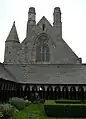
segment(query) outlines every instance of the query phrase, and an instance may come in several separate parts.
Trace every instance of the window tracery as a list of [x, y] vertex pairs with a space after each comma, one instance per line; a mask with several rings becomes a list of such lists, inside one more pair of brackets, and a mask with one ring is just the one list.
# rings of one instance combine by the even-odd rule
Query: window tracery
[[48, 60], [50, 59], [49, 52], [48, 40], [47, 36], [42, 35], [42, 36], [38, 38], [38, 41], [36, 47], [36, 61], [44, 61], [42, 62], [46, 61], [50, 61]]

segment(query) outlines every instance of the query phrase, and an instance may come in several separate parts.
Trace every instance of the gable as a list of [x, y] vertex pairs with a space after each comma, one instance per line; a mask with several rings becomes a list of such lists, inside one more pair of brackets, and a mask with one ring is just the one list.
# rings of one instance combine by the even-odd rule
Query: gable
[[[43, 59], [47, 59], [47, 57], [47, 53], [50, 60], [47, 62], [43, 60], [42, 64], [43, 63], [45, 63], [45, 62], [49, 64], [75, 64], [80, 63], [80, 59], [79, 58], [68, 45], [62, 38], [61, 27], [61, 23], [60, 26], [55, 27], [51, 25], [47, 19], [43, 16], [41, 20], [36, 24], [38, 25], [32, 26], [28, 26], [29, 31], [28, 33], [28, 37], [26, 37], [24, 41], [21, 44], [23, 51], [22, 57], [26, 60], [25, 63], [27, 62], [28, 63], [38, 63], [36, 62], [40, 59], [42, 60], [41, 57], [46, 57]], [[37, 50], [37, 45], [35, 43], [36, 40], [37, 42], [40, 36], [42, 38], [44, 36], [49, 39], [46, 45], [47, 46], [49, 46], [45, 48], [45, 47], [41, 45], [40, 48], [38, 45], [39, 49], [39, 50]], [[48, 49], [49, 52], [48, 52], [42, 48]], [[44, 53], [45, 54], [45, 51], [46, 53], [46, 55], [45, 55], [41, 55]], [[41, 53], [41, 54], [39, 57], [40, 51]], [[45, 25], [43, 26], [43, 23]], [[38, 62], [39, 64], [40, 62], [40, 61]], [[45, 27], [46, 28], [42, 28], [44, 27]], [[39, 52], [38, 54], [37, 51]], [[42, 50], [43, 52], [41, 52]], [[38, 58], [38, 60], [36, 59]]]
[[37, 23], [37, 27], [38, 25], [41, 29], [42, 28], [44, 24], [45, 28], [47, 28], [52, 27], [52, 26], [49, 21], [44, 17], [46, 16], [43, 16], [39, 22]]

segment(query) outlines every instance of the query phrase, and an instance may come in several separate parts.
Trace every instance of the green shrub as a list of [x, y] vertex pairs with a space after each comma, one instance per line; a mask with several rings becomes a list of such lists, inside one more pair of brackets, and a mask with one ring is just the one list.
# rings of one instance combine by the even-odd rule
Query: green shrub
[[50, 105], [63, 104], [86, 104], [86, 100], [46, 100], [44, 104], [49, 104], [47, 105], [51, 104]]
[[13, 98], [9, 99], [9, 103], [13, 105], [18, 109], [20, 110], [24, 108], [25, 108], [25, 104], [26, 104], [24, 100], [24, 99], [16, 97], [11, 97]]
[[10, 116], [14, 115], [16, 108], [10, 104], [1, 104], [0, 107], [0, 112], [4, 115]]
[[3, 112], [0, 112], [0, 117], [1, 119], [4, 115]]
[[31, 101], [27, 100], [24, 100], [25, 106], [29, 106], [27, 105], [31, 104]]
[[50, 116], [55, 117], [86, 117], [86, 104], [58, 104], [54, 105], [56, 104], [53, 104], [49, 105], [44, 105], [44, 107], [46, 115], [50, 117]]
[[85, 103], [86, 101], [84, 100], [55, 100], [55, 103], [59, 103], [63, 104], [61, 103], [66, 104], [78, 104]]

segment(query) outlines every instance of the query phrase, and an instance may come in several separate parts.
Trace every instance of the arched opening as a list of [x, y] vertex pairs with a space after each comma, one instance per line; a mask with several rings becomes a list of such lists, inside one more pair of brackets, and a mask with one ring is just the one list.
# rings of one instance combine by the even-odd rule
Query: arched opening
[[20, 96], [22, 99], [23, 95], [23, 89], [21, 85], [20, 87]]
[[7, 91], [6, 87], [7, 89], [7, 85], [8, 84], [4, 83], [4, 91], [3, 89], [4, 92], [3, 93], [5, 103], [7, 100]]
[[54, 99], [56, 100], [61, 98], [61, 90], [59, 86], [56, 86], [54, 92]]
[[45, 99], [45, 90], [44, 86], [41, 85], [39, 88], [39, 96], [41, 99]]
[[5, 89], [6, 91], [5, 92], [6, 98], [5, 96], [6, 102], [8, 102], [9, 98], [9, 93], [8, 95], [9, 91], [8, 83], [7, 82]]
[[38, 93], [37, 86], [35, 84], [32, 88], [32, 96], [31, 94], [32, 100], [36, 100], [37, 98]]
[[32, 92], [39, 92], [37, 90], [37, 86], [35, 84], [32, 88]]
[[79, 86], [81, 87], [78, 87], [78, 98], [79, 100], [83, 100], [84, 98], [84, 91], [83, 87]]
[[75, 101], [76, 97], [76, 88], [74, 87], [70, 87], [70, 99], [74, 99]]
[[46, 62], [50, 60], [49, 52], [49, 48], [48, 43], [47, 44], [48, 39], [46, 35], [43, 35], [39, 37], [37, 42], [36, 45], [36, 61], [38, 62], [42, 62], [46, 61]]
[[2, 97], [2, 102], [6, 101], [5, 100], [5, 84], [3, 82], [2, 87], [2, 95], [1, 93]]
[[30, 100], [30, 89], [29, 85], [26, 85], [24, 91], [24, 98]]
[[47, 98], [48, 100], [52, 100], [53, 98], [53, 90], [52, 86], [49, 86], [47, 89]]
[[17, 88], [15, 84], [14, 87], [14, 97], [17, 97]]
[[3, 104], [4, 100], [4, 84], [3, 81], [0, 88], [1, 92], [1, 101]]
[[67, 88], [66, 86], [62, 88], [62, 93], [63, 99], [68, 99], [68, 86]]
[[[13, 86], [12, 84], [9, 84], [9, 96], [10, 98], [13, 97], [13, 88], [12, 90]], [[18, 93], [18, 92], [17, 91], [17, 93]]]
[[16, 89], [15, 84], [12, 84], [11, 87], [11, 94], [12, 92], [11, 96], [13, 97], [16, 97]]
[[23, 96], [23, 90], [22, 86], [18, 85], [17, 88], [17, 97], [22, 98]]

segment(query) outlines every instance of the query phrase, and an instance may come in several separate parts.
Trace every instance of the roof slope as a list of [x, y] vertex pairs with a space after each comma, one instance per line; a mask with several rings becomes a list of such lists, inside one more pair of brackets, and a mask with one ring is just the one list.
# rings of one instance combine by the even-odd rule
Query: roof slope
[[0, 63], [0, 78], [11, 81], [16, 82], [17, 82], [16, 78], [12, 76], [12, 75], [8, 70], [4, 68], [4, 65]]
[[53, 53], [56, 53], [52, 56], [55, 57], [58, 62], [59, 60], [61, 64], [66, 64], [64, 63], [68, 64], [66, 63], [72, 64], [70, 63], [74, 64], [79, 62], [79, 58], [73, 51], [69, 46], [63, 39], [59, 39], [59, 41], [57, 38], [56, 48], [53, 49], [55, 49]]
[[36, 65], [38, 64], [28, 65], [27, 64], [25, 65], [26, 64], [20, 65], [13, 65], [9, 64], [11, 65], [5, 65], [5, 67], [12, 75], [16, 77], [17, 81], [21, 83], [31, 83], [35, 84], [33, 83], [40, 84], [86, 84], [86, 65], [79, 65], [81, 64], [72, 65], [66, 64], [68, 65], [57, 65], [49, 64], [41, 65], [43, 64]]
[[15, 23], [16, 22], [14, 22], [9, 34], [6, 40], [7, 41], [14, 41], [19, 42], [19, 40], [16, 28]]

